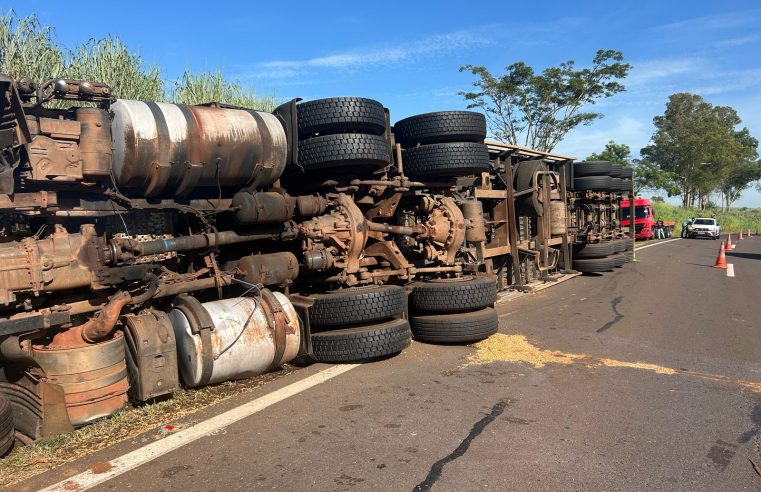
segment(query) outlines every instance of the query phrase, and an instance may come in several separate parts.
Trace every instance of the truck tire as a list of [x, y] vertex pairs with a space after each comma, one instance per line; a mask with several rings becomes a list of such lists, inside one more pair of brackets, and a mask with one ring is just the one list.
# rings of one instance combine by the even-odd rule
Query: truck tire
[[624, 244], [624, 251], [631, 251], [632, 247], [631, 239], [627, 237], [628, 238], [624, 238], [621, 240]]
[[483, 114], [470, 111], [446, 111], [429, 113], [412, 116], [398, 121], [394, 126], [394, 134], [396, 142], [401, 144], [405, 148], [414, 146], [418, 144], [426, 144], [452, 142], [468, 142], [483, 143], [486, 136], [486, 121]]
[[411, 332], [409, 322], [404, 319], [395, 319], [378, 324], [358, 327], [339, 329], [311, 334], [314, 358], [320, 362], [360, 362], [399, 353], [411, 343]]
[[615, 245], [611, 240], [606, 242], [596, 243], [587, 243], [577, 244], [574, 248], [572, 257], [581, 259], [592, 258], [604, 258], [613, 255], [615, 251]]
[[611, 163], [611, 170], [609, 174], [612, 177], [617, 178], [621, 178], [622, 176], [623, 169], [623, 165], [622, 165], [618, 163]]
[[496, 302], [497, 290], [496, 282], [492, 279], [487, 277], [477, 277], [472, 279], [462, 280], [444, 280], [412, 283], [411, 307], [418, 311], [447, 313], [473, 310], [491, 306]]
[[587, 190], [594, 191], [607, 191], [611, 189], [612, 183], [612, 178], [609, 176], [590, 176], [588, 177], [579, 177], [574, 179], [574, 189], [578, 191], [583, 191]]
[[403, 166], [405, 174], [415, 177], [456, 177], [477, 174], [489, 170], [489, 156], [487, 146], [481, 143], [461, 142], [457, 143], [443, 143], [424, 145], [403, 150]]
[[317, 171], [323, 171], [338, 168], [349, 167], [374, 170], [389, 164], [389, 149], [387, 140], [384, 136], [354, 133], [339, 134], [320, 136], [300, 141], [298, 145], [299, 149], [298, 164], [303, 168], [304, 172]]
[[498, 318], [496, 310], [490, 306], [476, 311], [448, 314], [412, 315], [410, 320], [413, 336], [417, 341], [436, 343], [464, 343], [482, 340], [497, 332], [498, 328]]
[[609, 176], [613, 169], [612, 163], [608, 161], [582, 161], [574, 165], [574, 177], [577, 178], [581, 177], [604, 176]]
[[[534, 174], [539, 171], [548, 171], [546, 164], [542, 161], [532, 160], [519, 162], [513, 169], [515, 187], [518, 192], [533, 188], [534, 184]], [[516, 205], [517, 212], [520, 216], [541, 217], [543, 214], [543, 206], [534, 192], [533, 194], [518, 198]]]
[[15, 438], [15, 433], [12, 408], [8, 399], [3, 396], [0, 396], [0, 456], [3, 456], [13, 447]]
[[357, 97], [336, 97], [303, 102], [297, 105], [299, 138], [303, 138], [319, 134], [323, 135], [347, 132], [381, 135], [386, 132], [386, 115], [383, 105], [375, 100]]
[[613, 243], [614, 249], [614, 253], [620, 253], [626, 251], [626, 241], [622, 239], [615, 239], [610, 242]]
[[607, 257], [605, 258], [594, 258], [574, 259], [572, 263], [574, 270], [584, 273], [595, 273], [612, 271], [615, 266], [615, 260], [611, 257]]
[[610, 189], [610, 191], [620, 191], [624, 189], [623, 186], [623, 181], [621, 178], [611, 177], [610, 180], [611, 184]]
[[310, 325], [314, 327], [332, 327], [356, 324], [383, 320], [399, 316], [406, 312], [407, 296], [403, 287], [391, 285], [367, 287], [351, 288], [319, 294], [309, 295], [315, 302], [309, 309], [309, 315]]
[[633, 171], [631, 167], [626, 166], [622, 166], [619, 177], [624, 178], [632, 179], [633, 175]]
[[614, 262], [614, 266], [615, 268], [619, 268], [624, 266], [626, 262], [626, 255], [622, 253], [618, 253], [611, 256]]
[[541, 171], [547, 171], [547, 166], [543, 161], [537, 160], [533, 160], [529, 161], [524, 161], [517, 163], [513, 170], [514, 174], [514, 183], [517, 191], [519, 192], [534, 187], [534, 173]]

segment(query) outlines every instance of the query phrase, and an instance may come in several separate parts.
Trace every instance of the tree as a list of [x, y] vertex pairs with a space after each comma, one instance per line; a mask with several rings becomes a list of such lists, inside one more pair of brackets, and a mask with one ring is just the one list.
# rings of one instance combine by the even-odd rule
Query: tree
[[630, 147], [625, 144], [619, 144], [611, 140], [606, 145], [603, 151], [599, 153], [591, 153], [585, 160], [591, 161], [595, 160], [602, 161], [608, 161], [622, 164], [631, 167], [632, 163], [632, 159]]
[[634, 195], [639, 195], [646, 190], [665, 190], [671, 197], [679, 192], [669, 185], [669, 175], [647, 160], [641, 160], [632, 158], [630, 147], [625, 144], [619, 144], [613, 141], [610, 141], [600, 153], [592, 153], [585, 160], [600, 160], [613, 162], [625, 165], [633, 168], [634, 190]]
[[[726, 185], [727, 193], [721, 192], [726, 197], [737, 199], [738, 195], [731, 192], [741, 186], [743, 190], [753, 181], [752, 174], [734, 172], [735, 167], [744, 166], [756, 158], [758, 141], [751, 136], [746, 128], [735, 130], [741, 121], [735, 110], [730, 107], [712, 105], [698, 95], [686, 93], [678, 93], [670, 96], [664, 115], [654, 117], [655, 132], [651, 138], [651, 144], [641, 150], [642, 157], [664, 172], [667, 179], [666, 186], [679, 190], [684, 206], [705, 208], [712, 194]], [[746, 178], [751, 180], [744, 183], [739, 183]]]
[[572, 130], [581, 125], [588, 125], [603, 116], [599, 113], [582, 111], [582, 107], [625, 90], [620, 81], [626, 77], [631, 67], [623, 61], [622, 52], [613, 50], [597, 50], [591, 68], [576, 69], [573, 60], [562, 62], [559, 66], [546, 68], [539, 74], [523, 62], [517, 62], [507, 67], [505, 75], [495, 76], [484, 66], [468, 65], [461, 67], [460, 72], [467, 71], [479, 77], [473, 84], [476, 90], [472, 92], [463, 91], [459, 93], [469, 102], [468, 108], [479, 108], [484, 111], [492, 134], [496, 139], [515, 145], [520, 144], [543, 151], [550, 151]]

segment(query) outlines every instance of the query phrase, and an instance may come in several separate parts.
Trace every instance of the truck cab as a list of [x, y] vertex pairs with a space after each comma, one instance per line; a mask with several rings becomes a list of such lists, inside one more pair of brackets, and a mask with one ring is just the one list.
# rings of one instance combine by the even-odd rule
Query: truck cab
[[[651, 203], [648, 198], [635, 198], [634, 202], [635, 208], [635, 239], [652, 239], [654, 236], [653, 228], [655, 224], [655, 220]], [[630, 202], [627, 200], [620, 202], [621, 220], [621, 227], [626, 230], [630, 225]]]

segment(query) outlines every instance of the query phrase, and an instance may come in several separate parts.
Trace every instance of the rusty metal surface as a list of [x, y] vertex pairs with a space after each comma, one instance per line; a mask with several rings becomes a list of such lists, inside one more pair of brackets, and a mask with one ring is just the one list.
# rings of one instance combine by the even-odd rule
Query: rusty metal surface
[[149, 197], [171, 189], [178, 195], [184, 195], [198, 187], [221, 186], [258, 187], [270, 185], [279, 178], [284, 169], [287, 155], [287, 144], [284, 130], [277, 118], [268, 113], [202, 106], [191, 106], [135, 101], [119, 100], [110, 107], [113, 115], [112, 132], [114, 151], [113, 169], [118, 185], [142, 188]]
[[33, 356], [43, 369], [47, 382], [60, 385], [64, 392], [68, 415], [72, 425], [79, 426], [109, 415], [126, 406], [128, 385], [124, 335], [120, 332], [116, 332], [111, 340], [89, 345], [83, 339], [80, 346], [58, 349], [40, 345], [33, 346]]
[[140, 314], [124, 316], [124, 322], [125, 328], [124, 332], [127, 349], [126, 354], [130, 386], [129, 395], [131, 400], [142, 402], [161, 396], [173, 393], [179, 389], [179, 381], [176, 345], [173, 330], [167, 314], [156, 310], [151, 310]]

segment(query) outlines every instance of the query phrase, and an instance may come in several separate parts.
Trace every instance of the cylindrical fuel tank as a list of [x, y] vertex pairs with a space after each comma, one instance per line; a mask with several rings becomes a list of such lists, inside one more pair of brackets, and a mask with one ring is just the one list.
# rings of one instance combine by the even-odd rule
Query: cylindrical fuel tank
[[552, 200], [550, 203], [550, 235], [561, 235], [566, 232], [566, 208], [563, 202], [558, 200]]
[[141, 188], [148, 197], [164, 192], [185, 195], [197, 187], [235, 186], [256, 188], [270, 185], [281, 176], [286, 163], [287, 145], [285, 130], [273, 114], [246, 110], [124, 100], [118, 100], [111, 106], [112, 118], [111, 130], [113, 143], [113, 171], [118, 186]]
[[49, 349], [43, 346], [33, 346], [33, 356], [44, 370], [49, 382], [60, 385], [64, 391], [67, 410], [72, 425], [80, 426], [110, 415], [125, 406], [128, 400], [127, 393], [129, 387], [125, 353], [125, 342], [122, 332], [116, 332], [111, 340], [95, 344], [87, 344], [83, 341], [81, 346]]
[[[278, 329], [275, 312], [279, 308], [270, 303], [265, 296], [256, 298], [244, 297], [208, 302], [200, 305], [210, 319], [213, 325], [206, 338], [194, 325], [196, 316], [188, 317], [182, 309], [174, 308], [169, 315], [175, 332], [180, 370], [184, 383], [191, 387], [250, 377], [260, 374], [275, 366], [292, 360], [298, 355], [301, 338], [298, 316], [287, 297], [277, 292], [271, 292], [282, 308], [283, 325]], [[212, 365], [210, 377], [204, 373], [204, 363]]]

